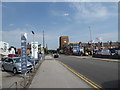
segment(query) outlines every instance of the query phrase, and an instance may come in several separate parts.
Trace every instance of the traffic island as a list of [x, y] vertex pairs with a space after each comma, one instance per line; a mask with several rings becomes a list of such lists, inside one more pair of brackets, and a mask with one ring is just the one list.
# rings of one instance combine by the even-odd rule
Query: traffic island
[[93, 55], [92, 57], [98, 58], [102, 58], [113, 59], [120, 59], [120, 55]]

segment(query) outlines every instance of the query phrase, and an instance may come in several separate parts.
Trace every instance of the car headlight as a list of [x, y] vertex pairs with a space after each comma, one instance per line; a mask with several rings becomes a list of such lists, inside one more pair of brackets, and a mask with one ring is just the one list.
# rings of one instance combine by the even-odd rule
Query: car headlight
[[21, 70], [21, 66], [17, 66], [19, 70]]

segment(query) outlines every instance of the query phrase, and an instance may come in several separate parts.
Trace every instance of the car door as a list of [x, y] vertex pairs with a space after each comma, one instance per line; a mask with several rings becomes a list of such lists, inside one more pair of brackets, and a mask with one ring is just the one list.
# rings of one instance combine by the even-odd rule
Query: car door
[[13, 71], [14, 64], [13, 59], [9, 58], [11, 59], [8, 59], [9, 63], [8, 64], [8, 69], [9, 71]]
[[4, 65], [3, 65], [5, 69], [5, 70], [9, 70], [9, 66], [10, 62], [9, 58], [6, 58], [4, 62]]

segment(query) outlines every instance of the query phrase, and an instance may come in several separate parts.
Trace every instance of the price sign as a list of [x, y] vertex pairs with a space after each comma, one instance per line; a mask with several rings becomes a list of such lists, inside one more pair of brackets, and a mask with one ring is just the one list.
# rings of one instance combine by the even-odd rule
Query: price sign
[[27, 62], [26, 57], [27, 47], [26, 42], [27, 40], [25, 35], [27, 34], [25, 34], [21, 36], [21, 69], [22, 73], [26, 73], [27, 71]]

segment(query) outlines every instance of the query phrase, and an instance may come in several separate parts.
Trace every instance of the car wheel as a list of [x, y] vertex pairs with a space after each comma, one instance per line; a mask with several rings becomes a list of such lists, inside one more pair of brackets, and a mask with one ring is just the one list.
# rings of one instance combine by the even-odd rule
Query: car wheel
[[13, 68], [13, 74], [17, 74], [17, 69], [15, 68]]
[[32, 72], [32, 68], [31, 67], [30, 72]]
[[5, 69], [3, 65], [1, 68], [2, 71], [5, 71]]

